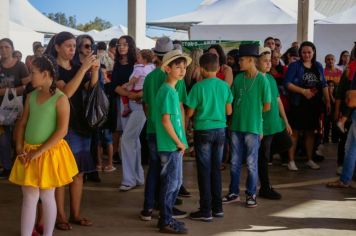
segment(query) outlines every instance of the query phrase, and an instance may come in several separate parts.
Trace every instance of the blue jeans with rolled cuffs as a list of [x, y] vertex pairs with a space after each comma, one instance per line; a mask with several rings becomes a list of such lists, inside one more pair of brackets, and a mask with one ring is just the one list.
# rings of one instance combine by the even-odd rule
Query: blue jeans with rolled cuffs
[[171, 223], [172, 219], [173, 212], [172, 210], [175, 202], [178, 195], [179, 190], [182, 184], [182, 174], [183, 154], [177, 150], [172, 152], [159, 152], [161, 164], [162, 169], [160, 175], [161, 186], [160, 193], [160, 217], [162, 224], [166, 225]]
[[159, 198], [160, 181], [161, 163], [159, 155], [157, 149], [156, 134], [147, 134], [147, 139], [148, 145], [150, 152], [150, 157], [148, 170], [146, 178], [145, 190], [144, 209], [146, 210], [150, 210], [154, 208], [155, 201], [156, 202], [158, 202]]
[[345, 146], [345, 156], [343, 164], [343, 170], [339, 180], [345, 184], [349, 184], [351, 181], [354, 173], [356, 161], [356, 110], [354, 110], [351, 116], [352, 120], [352, 123], [349, 130]]
[[226, 137], [225, 136], [226, 132], [224, 128], [215, 129], [194, 131], [194, 146], [196, 154], [197, 171], [198, 177], [198, 181], [200, 196], [200, 211], [205, 213], [210, 214], [211, 210], [215, 212], [221, 212], [222, 208], [221, 191], [222, 193], [221, 172], [220, 168], [223, 156], [225, 141]]
[[256, 134], [234, 131], [232, 131], [231, 138], [231, 169], [230, 174], [231, 180], [229, 189], [229, 193], [240, 194], [239, 186], [240, 182], [240, 177], [242, 165], [243, 160], [246, 158], [248, 173], [246, 184], [246, 194], [251, 196], [256, 194], [257, 183], [258, 179], [258, 153], [260, 145], [260, 135]]

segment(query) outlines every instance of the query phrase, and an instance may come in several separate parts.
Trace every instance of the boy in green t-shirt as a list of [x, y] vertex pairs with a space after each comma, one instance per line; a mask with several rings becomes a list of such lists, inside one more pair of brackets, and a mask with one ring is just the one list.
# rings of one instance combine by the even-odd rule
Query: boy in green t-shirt
[[277, 84], [275, 80], [272, 75], [268, 73], [271, 68], [271, 49], [267, 47], [260, 47], [260, 56], [258, 60], [258, 68], [261, 73], [265, 76], [268, 81], [270, 86], [271, 96], [271, 103], [270, 110], [263, 113], [263, 139], [261, 140], [261, 144], [259, 152], [258, 167], [258, 172], [259, 176], [260, 184], [259, 196], [269, 199], [276, 200], [281, 199], [281, 195], [272, 188], [269, 181], [268, 166], [268, 161], [270, 157], [271, 151], [271, 146], [273, 139], [274, 135], [281, 132], [286, 129], [286, 132], [290, 135], [292, 134], [292, 130], [290, 126], [282, 103], [279, 94]]
[[202, 55], [199, 61], [201, 74], [204, 79], [193, 86], [188, 96], [186, 104], [188, 106], [187, 117], [192, 117], [194, 113], [194, 142], [195, 146], [199, 188], [200, 196], [200, 207], [199, 211], [190, 214], [190, 218], [194, 220], [211, 221], [213, 217], [223, 217], [223, 212], [221, 196], [222, 189], [221, 176], [221, 172], [220, 168], [223, 155], [225, 141], [226, 115], [232, 114], [232, 108], [231, 104], [233, 100], [232, 94], [228, 84], [215, 76], [219, 68], [219, 64], [217, 55], [211, 53], [207, 53]]
[[[146, 137], [150, 153], [150, 158], [148, 170], [146, 178], [144, 197], [144, 204], [143, 209], [140, 213], [140, 218], [145, 221], [148, 221], [152, 219], [152, 212], [154, 207], [158, 205], [159, 199], [159, 182], [161, 167], [160, 159], [157, 151], [156, 134], [155, 126], [153, 120], [156, 106], [155, 104], [155, 100], [158, 90], [165, 81], [167, 77], [166, 73], [161, 68], [163, 58], [165, 54], [173, 50], [173, 42], [167, 37], [162, 37], [157, 39], [155, 47], [153, 50], [155, 54], [155, 59], [156, 69], [154, 70], [146, 76], [143, 87], [143, 103], [144, 109], [147, 119], [147, 130], [146, 128], [147, 137]], [[181, 106], [182, 113], [184, 113], [183, 103], [185, 100], [187, 95], [184, 81], [181, 80], [177, 82], [175, 87], [178, 93], [179, 99]], [[174, 215], [178, 217], [185, 217], [187, 213], [174, 208]]]
[[235, 202], [240, 200], [239, 193], [240, 174], [243, 160], [247, 160], [248, 175], [246, 185], [246, 206], [250, 208], [257, 206], [256, 193], [258, 174], [257, 172], [258, 152], [260, 144], [260, 140], [263, 133], [263, 122], [262, 113], [268, 111], [270, 108], [271, 97], [269, 83], [265, 77], [256, 69], [256, 61], [259, 54], [259, 46], [255, 44], [242, 44], [239, 51], [240, 55], [239, 61], [241, 70], [244, 72], [237, 75], [233, 83], [232, 92], [234, 97], [233, 112], [231, 123], [231, 173], [230, 171], [231, 180], [228, 194], [223, 199], [223, 203], [228, 203]]
[[172, 209], [182, 183], [182, 163], [183, 155], [187, 145], [184, 127], [184, 122], [181, 110], [178, 93], [175, 87], [178, 81], [180, 81], [184, 78], [186, 71], [186, 67], [191, 63], [191, 58], [185, 55], [179, 50], [174, 50], [164, 55], [163, 60], [162, 67], [168, 75], [166, 80], [159, 89], [156, 98], [154, 120], [156, 133], [157, 145], [162, 169], [160, 175], [161, 188], [160, 189], [160, 215], [159, 224], [160, 232], [179, 234], [187, 233], [184, 223], [179, 222], [172, 218], [173, 213]]

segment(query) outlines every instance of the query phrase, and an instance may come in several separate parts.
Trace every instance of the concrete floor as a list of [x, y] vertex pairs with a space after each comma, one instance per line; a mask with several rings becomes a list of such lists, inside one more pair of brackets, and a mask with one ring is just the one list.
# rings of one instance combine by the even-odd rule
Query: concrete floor
[[[276, 189], [283, 195], [283, 199], [279, 201], [274, 201], [258, 198], [258, 207], [254, 209], [246, 209], [242, 203], [235, 203], [224, 206], [225, 217], [221, 219], [215, 219], [210, 223], [205, 223], [184, 219], [189, 231], [189, 235], [199, 236], [261, 235], [356, 235], [356, 189], [329, 189], [325, 187], [325, 183], [331, 180], [337, 179], [335, 173], [336, 145], [330, 144], [322, 147], [321, 151], [327, 157], [321, 164], [321, 170], [313, 170], [307, 169], [303, 162], [296, 162], [300, 168], [300, 172], [291, 172], [280, 166], [277, 161], [270, 167], [271, 181]], [[82, 215], [94, 221], [94, 225], [90, 227], [83, 227], [74, 225], [72, 231], [54, 231], [57, 236], [66, 235], [71, 236], [84, 235], [88, 236], [105, 235], [158, 235], [156, 227], [157, 217], [149, 222], [144, 222], [139, 219], [139, 215], [143, 202], [143, 186], [125, 193], [118, 191], [121, 169], [111, 173], [101, 173], [102, 183], [98, 184], [86, 183], [82, 206]], [[21, 202], [21, 195], [20, 188], [5, 181], [0, 181], [0, 235], [19, 235]], [[184, 204], [178, 208], [191, 212], [198, 209], [198, 194], [194, 159], [186, 158], [184, 165], [185, 186], [193, 193], [193, 197], [184, 199]], [[229, 182], [229, 170], [223, 172], [223, 193], [226, 193]], [[244, 169], [242, 179], [244, 183], [246, 174]]]

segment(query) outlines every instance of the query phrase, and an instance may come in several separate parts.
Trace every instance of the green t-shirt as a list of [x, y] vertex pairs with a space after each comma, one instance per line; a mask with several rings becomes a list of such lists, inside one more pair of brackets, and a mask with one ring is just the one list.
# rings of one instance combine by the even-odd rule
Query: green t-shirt
[[277, 84], [273, 76], [267, 73], [265, 76], [269, 82], [271, 93], [271, 109], [268, 111], [263, 113], [263, 134], [266, 135], [271, 135], [283, 131], [285, 128], [284, 122], [280, 116], [279, 110], [278, 101], [279, 94]]
[[201, 81], [195, 84], [192, 88], [187, 98], [186, 105], [190, 108], [195, 109], [194, 122], [194, 130], [206, 130], [218, 128], [222, 128], [226, 127], [226, 104], [231, 104], [233, 100], [233, 97], [230, 89], [227, 83], [217, 78], [209, 78]]
[[178, 93], [177, 91], [166, 83], [163, 83], [157, 93], [156, 100], [156, 106], [154, 118], [155, 126], [156, 130], [157, 146], [158, 151], [177, 151], [176, 145], [165, 129], [161, 121], [162, 119], [162, 115], [166, 114], [170, 114], [170, 120], [175, 131], [179, 139], [183, 143], [188, 147], [182, 119], [182, 115], [180, 107], [180, 103]]
[[[147, 134], [152, 134], [156, 133], [153, 120], [152, 114], [154, 114], [155, 104], [155, 98], [157, 93], [159, 89], [166, 79], [167, 77], [166, 73], [165, 73], [160, 69], [162, 68], [156, 68], [156, 69], [149, 73], [146, 77], [144, 81], [143, 90], [143, 99], [144, 103], [148, 105], [147, 129]], [[187, 95], [185, 84], [183, 80], [181, 80], [177, 82], [176, 87], [179, 97], [179, 101], [183, 103], [185, 102]]]
[[232, 131], [236, 131], [257, 134], [263, 134], [263, 120], [262, 115], [263, 111], [263, 104], [271, 102], [271, 95], [269, 83], [267, 79], [259, 72], [256, 77], [251, 79], [245, 78], [245, 73], [239, 73], [234, 80], [232, 88], [232, 93], [234, 97], [233, 110], [231, 129]]

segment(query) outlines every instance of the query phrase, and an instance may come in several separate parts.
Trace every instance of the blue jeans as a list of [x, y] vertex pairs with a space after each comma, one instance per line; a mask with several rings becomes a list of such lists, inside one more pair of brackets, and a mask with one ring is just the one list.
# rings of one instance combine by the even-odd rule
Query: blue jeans
[[345, 156], [343, 166], [343, 170], [340, 179], [344, 184], [348, 184], [351, 182], [355, 167], [356, 157], [356, 110], [352, 113], [351, 117], [352, 119], [352, 123], [350, 128], [348, 134], [345, 146]]
[[231, 138], [231, 169], [230, 174], [231, 180], [229, 189], [229, 193], [239, 194], [239, 190], [240, 176], [243, 159], [246, 158], [248, 173], [246, 184], [246, 194], [251, 196], [256, 194], [257, 183], [258, 177], [258, 154], [260, 143], [260, 137], [256, 134], [240, 132], [236, 131], [232, 131]]
[[162, 169], [160, 175], [161, 184], [160, 199], [160, 219], [163, 225], [171, 224], [173, 214], [172, 210], [175, 202], [178, 195], [179, 190], [182, 184], [182, 166], [183, 154], [177, 150], [173, 152], [159, 152], [161, 163]]
[[0, 151], [1, 149], [0, 156], [0, 161], [4, 169], [9, 170], [11, 170], [12, 164], [12, 154], [11, 156], [12, 150], [12, 146], [13, 148], [12, 141], [12, 136], [13, 126], [3, 126], [4, 130], [4, 133], [0, 135]]
[[157, 149], [156, 136], [156, 134], [147, 134], [147, 139], [148, 145], [150, 152], [150, 157], [148, 170], [146, 178], [144, 201], [144, 209], [146, 210], [150, 210], [154, 208], [154, 205], [156, 201], [158, 203], [159, 198], [160, 180], [161, 164], [159, 156]]
[[222, 204], [221, 195], [222, 189], [221, 176], [221, 172], [220, 168], [224, 150], [224, 147], [226, 136], [225, 137], [226, 132], [224, 127], [219, 129], [212, 129], [208, 130], [194, 131], [194, 140], [196, 156], [198, 179], [199, 190], [200, 194], [200, 211], [210, 214], [212, 209], [215, 212], [222, 212]]

